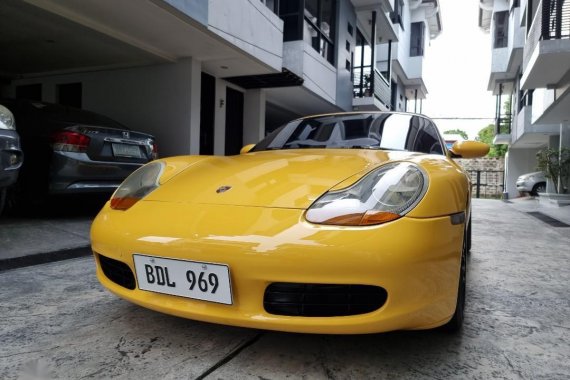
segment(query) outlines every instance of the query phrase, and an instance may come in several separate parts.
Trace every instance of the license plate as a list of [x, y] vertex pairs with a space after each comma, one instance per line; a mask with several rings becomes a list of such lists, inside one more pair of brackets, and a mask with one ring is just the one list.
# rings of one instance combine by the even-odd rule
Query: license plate
[[140, 147], [137, 145], [122, 144], [116, 143], [112, 143], [112, 148], [114, 156], [132, 157], [137, 158], [142, 158]]
[[229, 269], [228, 265], [165, 258], [138, 254], [133, 254], [139, 289], [143, 290], [189, 298], [225, 304], [232, 305], [232, 296]]

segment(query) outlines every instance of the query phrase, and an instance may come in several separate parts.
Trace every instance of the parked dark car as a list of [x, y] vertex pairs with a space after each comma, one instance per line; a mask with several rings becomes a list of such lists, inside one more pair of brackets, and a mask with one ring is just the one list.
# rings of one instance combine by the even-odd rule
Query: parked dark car
[[129, 174], [139, 167], [157, 157], [157, 150], [154, 137], [148, 134], [132, 131], [125, 126], [105, 116], [88, 111], [66, 106], [26, 100], [13, 100], [3, 99], [0, 103], [11, 110], [18, 122], [16, 127], [21, 139], [22, 149], [26, 157], [17, 183], [11, 197], [15, 204], [30, 204], [39, 203], [49, 194], [107, 193], [114, 191]]
[[6, 196], [8, 187], [16, 182], [19, 170], [22, 164], [23, 155], [20, 146], [20, 140], [18, 134], [15, 129], [15, 119], [11, 111], [0, 104], [0, 214], [2, 213], [6, 200]]

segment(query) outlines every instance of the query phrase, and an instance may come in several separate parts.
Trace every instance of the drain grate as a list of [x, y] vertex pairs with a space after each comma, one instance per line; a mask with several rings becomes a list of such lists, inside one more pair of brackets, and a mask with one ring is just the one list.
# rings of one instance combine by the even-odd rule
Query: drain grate
[[567, 224], [563, 222], [553, 218], [540, 212], [528, 212], [526, 213], [554, 227], [570, 227], [570, 225]]

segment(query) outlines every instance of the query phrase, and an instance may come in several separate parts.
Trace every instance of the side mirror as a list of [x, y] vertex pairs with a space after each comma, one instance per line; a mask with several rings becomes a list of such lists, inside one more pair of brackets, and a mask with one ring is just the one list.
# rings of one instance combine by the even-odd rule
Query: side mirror
[[486, 144], [481, 142], [475, 141], [456, 141], [451, 148], [450, 151], [453, 157], [458, 158], [477, 158], [482, 157], [488, 154], [490, 147]]
[[245, 154], [251, 151], [251, 149], [257, 144], [248, 144], [241, 148], [240, 153], [241, 154]]

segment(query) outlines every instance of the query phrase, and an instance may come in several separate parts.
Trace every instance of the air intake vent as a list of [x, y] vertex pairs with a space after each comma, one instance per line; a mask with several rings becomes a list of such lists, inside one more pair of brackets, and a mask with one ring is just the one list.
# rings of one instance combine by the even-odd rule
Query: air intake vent
[[267, 287], [264, 297], [264, 308], [269, 314], [292, 316], [317, 317], [325, 317], [348, 316], [368, 313], [376, 310], [383, 306], [387, 298], [387, 292], [381, 287], [365, 285], [310, 284], [288, 283], [273, 283]]
[[112, 259], [106, 257], [98, 254], [99, 262], [101, 266], [103, 272], [108, 279], [121, 286], [131, 290], [135, 289], [136, 285], [135, 279], [133, 273], [128, 265], [122, 262]]

